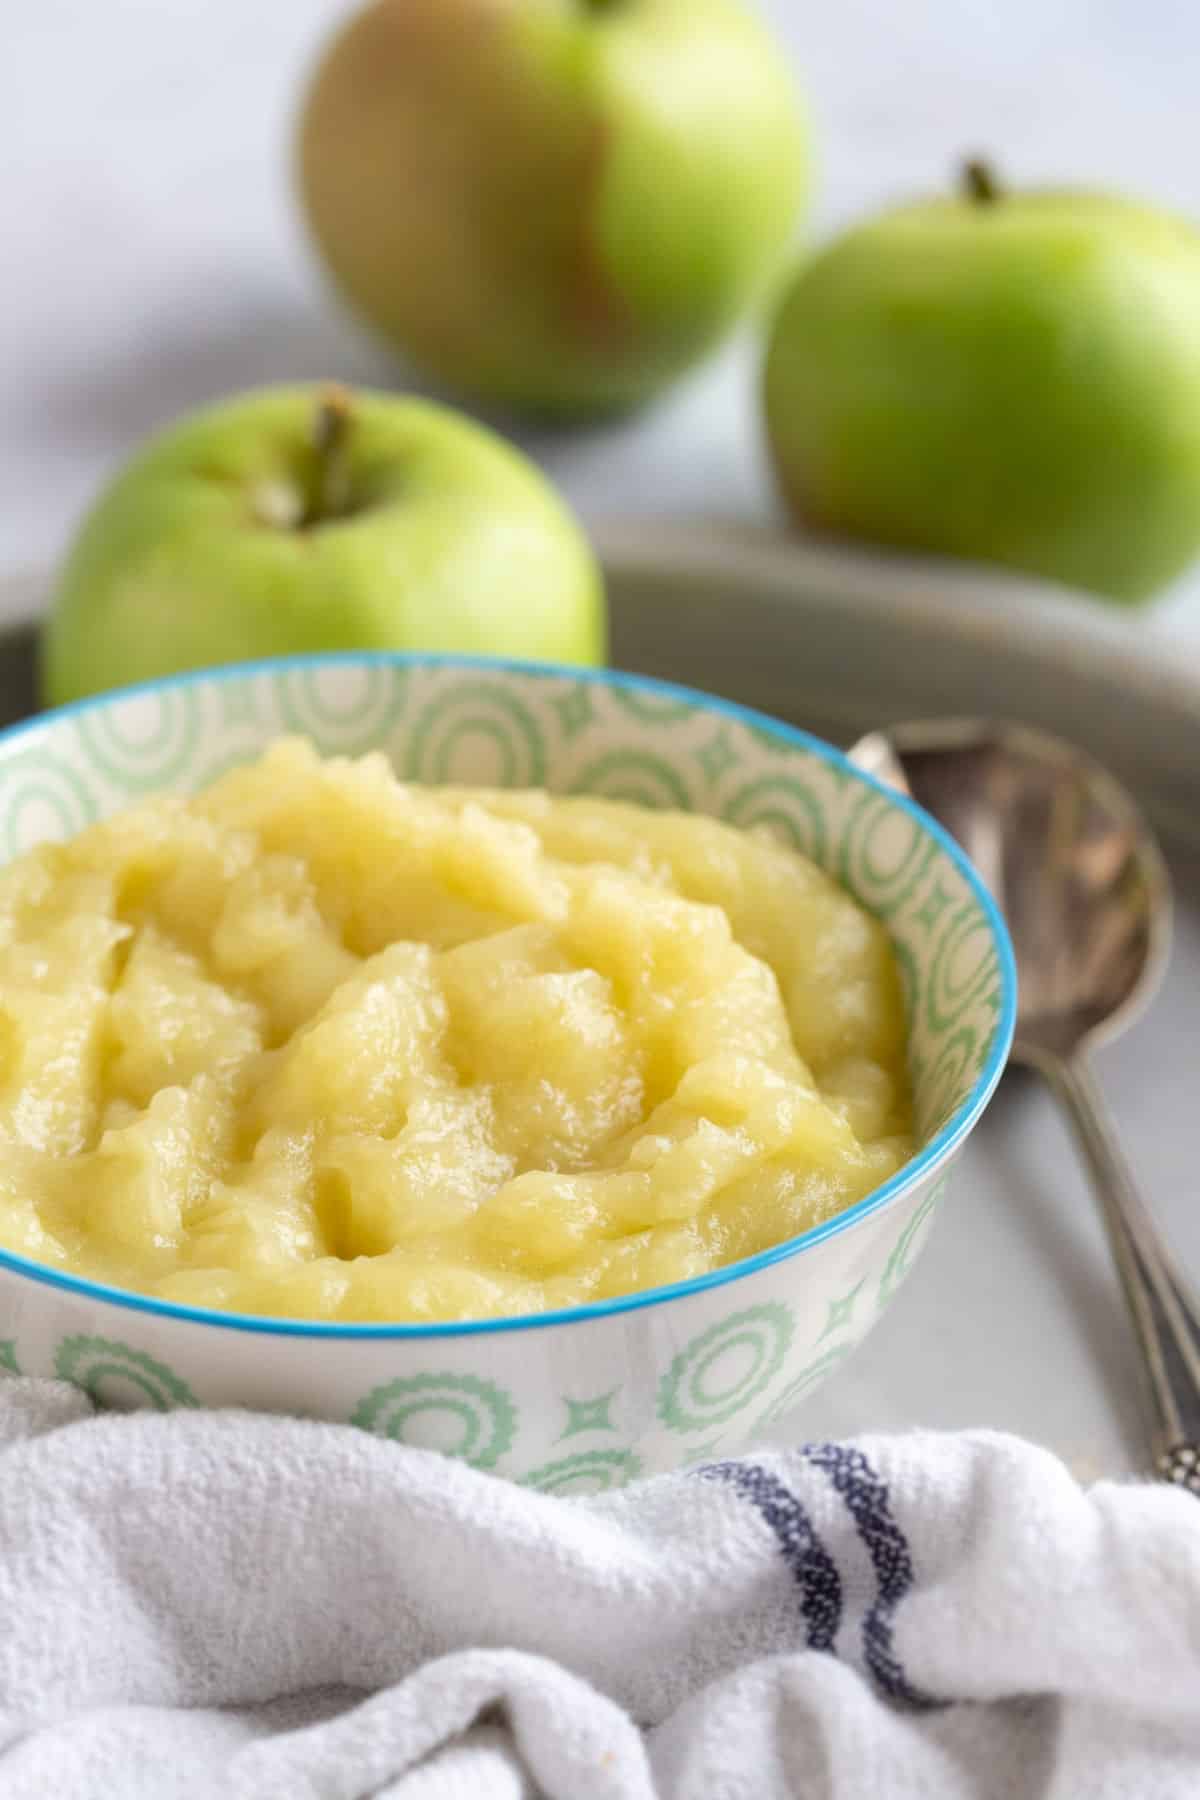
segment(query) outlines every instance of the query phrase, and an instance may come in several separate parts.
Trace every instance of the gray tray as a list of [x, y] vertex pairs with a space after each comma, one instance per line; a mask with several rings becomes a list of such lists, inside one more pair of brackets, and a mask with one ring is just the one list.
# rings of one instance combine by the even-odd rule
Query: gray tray
[[[1176, 944], [1164, 991], [1134, 1032], [1104, 1053], [1099, 1072], [1149, 1196], [1188, 1265], [1200, 1276], [1200, 1204], [1197, 1199], [1200, 990], [1200, 638], [1117, 614], [1051, 590], [962, 570], [803, 547], [757, 532], [659, 526], [599, 529], [614, 615], [613, 660], [620, 665], [726, 694], [844, 742], [876, 723], [949, 712], [987, 712], [1020, 718], [1072, 737], [1104, 759], [1138, 792], [1162, 830], [1179, 890]], [[902, 1298], [836, 1380], [817, 1393], [793, 1422], [796, 1437], [909, 1427], [990, 1427], [1015, 1431], [1057, 1449], [1083, 1477], [1139, 1468], [1143, 1450], [1133, 1352], [1109, 1253], [1063, 1126], [1038, 1087], [1013, 1075], [971, 1142], [957, 1188]], [[0, 724], [14, 723], [35, 707], [33, 626], [46, 586], [34, 577], [0, 585]]]

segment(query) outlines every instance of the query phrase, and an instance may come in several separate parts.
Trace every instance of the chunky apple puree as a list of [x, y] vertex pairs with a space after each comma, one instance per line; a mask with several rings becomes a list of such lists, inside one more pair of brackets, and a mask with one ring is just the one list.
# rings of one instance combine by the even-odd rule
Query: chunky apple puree
[[889, 1177], [912, 1152], [900, 988], [884, 930], [790, 847], [709, 819], [590, 799], [403, 786], [382, 756], [323, 762], [305, 742], [287, 739], [191, 801], [159, 796], [0, 871], [0, 1243], [45, 1264], [194, 1305], [324, 1320], [475, 1319], [566, 1306], [691, 1277], [764, 1249], [837, 1213]]

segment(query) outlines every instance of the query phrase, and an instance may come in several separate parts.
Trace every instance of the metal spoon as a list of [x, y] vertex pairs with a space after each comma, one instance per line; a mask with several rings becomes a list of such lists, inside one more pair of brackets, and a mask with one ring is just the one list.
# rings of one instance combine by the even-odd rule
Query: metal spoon
[[1153, 1467], [1159, 1476], [1200, 1495], [1200, 1310], [1138, 1191], [1090, 1066], [1089, 1052], [1124, 1029], [1148, 1001], [1163, 973], [1171, 936], [1171, 890], [1164, 857], [1130, 797], [1100, 766], [1073, 746], [1023, 726], [973, 719], [902, 724], [862, 739], [849, 753], [854, 763], [910, 796], [946, 826], [978, 868], [1006, 915], [1017, 958], [1020, 993], [1012, 1059], [1041, 1073], [1069, 1116], [1101, 1207], [1142, 1355]]

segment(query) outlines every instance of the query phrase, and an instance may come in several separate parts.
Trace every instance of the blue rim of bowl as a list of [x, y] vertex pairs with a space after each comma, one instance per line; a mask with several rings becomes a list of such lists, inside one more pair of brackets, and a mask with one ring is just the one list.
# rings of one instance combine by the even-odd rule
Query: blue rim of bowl
[[188, 1324], [286, 1337], [348, 1341], [394, 1341], [457, 1338], [597, 1322], [608, 1317], [688, 1297], [728, 1284], [799, 1254], [857, 1225], [932, 1173], [965, 1139], [988, 1103], [1006, 1066], [1015, 1026], [1017, 978], [1011, 942], [999, 908], [969, 860], [948, 833], [924, 810], [850, 762], [842, 752], [806, 731], [737, 703], [685, 686], [622, 671], [477, 656], [376, 651], [348, 651], [263, 659], [219, 666], [141, 682], [62, 706], [0, 731], [0, 755], [21, 739], [52, 732], [58, 722], [107, 707], [140, 694], [331, 666], [381, 666], [401, 668], [449, 668], [634, 689], [703, 708], [800, 749], [885, 797], [893, 806], [915, 820], [961, 874], [987, 922], [998, 957], [1002, 991], [1001, 1006], [986, 1064], [969, 1096], [928, 1144], [886, 1183], [815, 1228], [740, 1261], [683, 1281], [558, 1310], [479, 1320], [420, 1323], [343, 1323], [246, 1314], [185, 1305], [65, 1274], [0, 1248], [0, 1268], [82, 1298]]

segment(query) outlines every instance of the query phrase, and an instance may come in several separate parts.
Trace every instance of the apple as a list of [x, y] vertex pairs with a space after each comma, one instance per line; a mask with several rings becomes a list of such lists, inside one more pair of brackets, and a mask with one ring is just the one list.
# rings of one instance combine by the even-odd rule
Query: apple
[[304, 100], [298, 135], [298, 184], [315, 239], [344, 297], [386, 338], [439, 381], [511, 409], [565, 417], [628, 407], [669, 383], [713, 346], [762, 290], [792, 238], [805, 190], [807, 133], [792, 73], [763, 25], [733, 0], [375, 0], [348, 22], [325, 52]]
[[1200, 233], [1187, 221], [1116, 196], [1069, 191], [1006, 192], [978, 163], [969, 165], [962, 194], [905, 206], [851, 229], [799, 269], [774, 318], [763, 377], [767, 432], [782, 491], [798, 517], [821, 531], [1012, 566], [1126, 602], [1140, 601], [1181, 572], [1200, 549]]
[[152, 440], [103, 493], [84, 523], [63, 569], [42, 642], [42, 685], [46, 703], [59, 704], [119, 685], [187, 669], [272, 655], [357, 648], [468, 652], [587, 664], [604, 659], [605, 603], [597, 564], [577, 524], [533, 465], [490, 432], [438, 405], [410, 398], [309, 386], [253, 391], [191, 416]]

